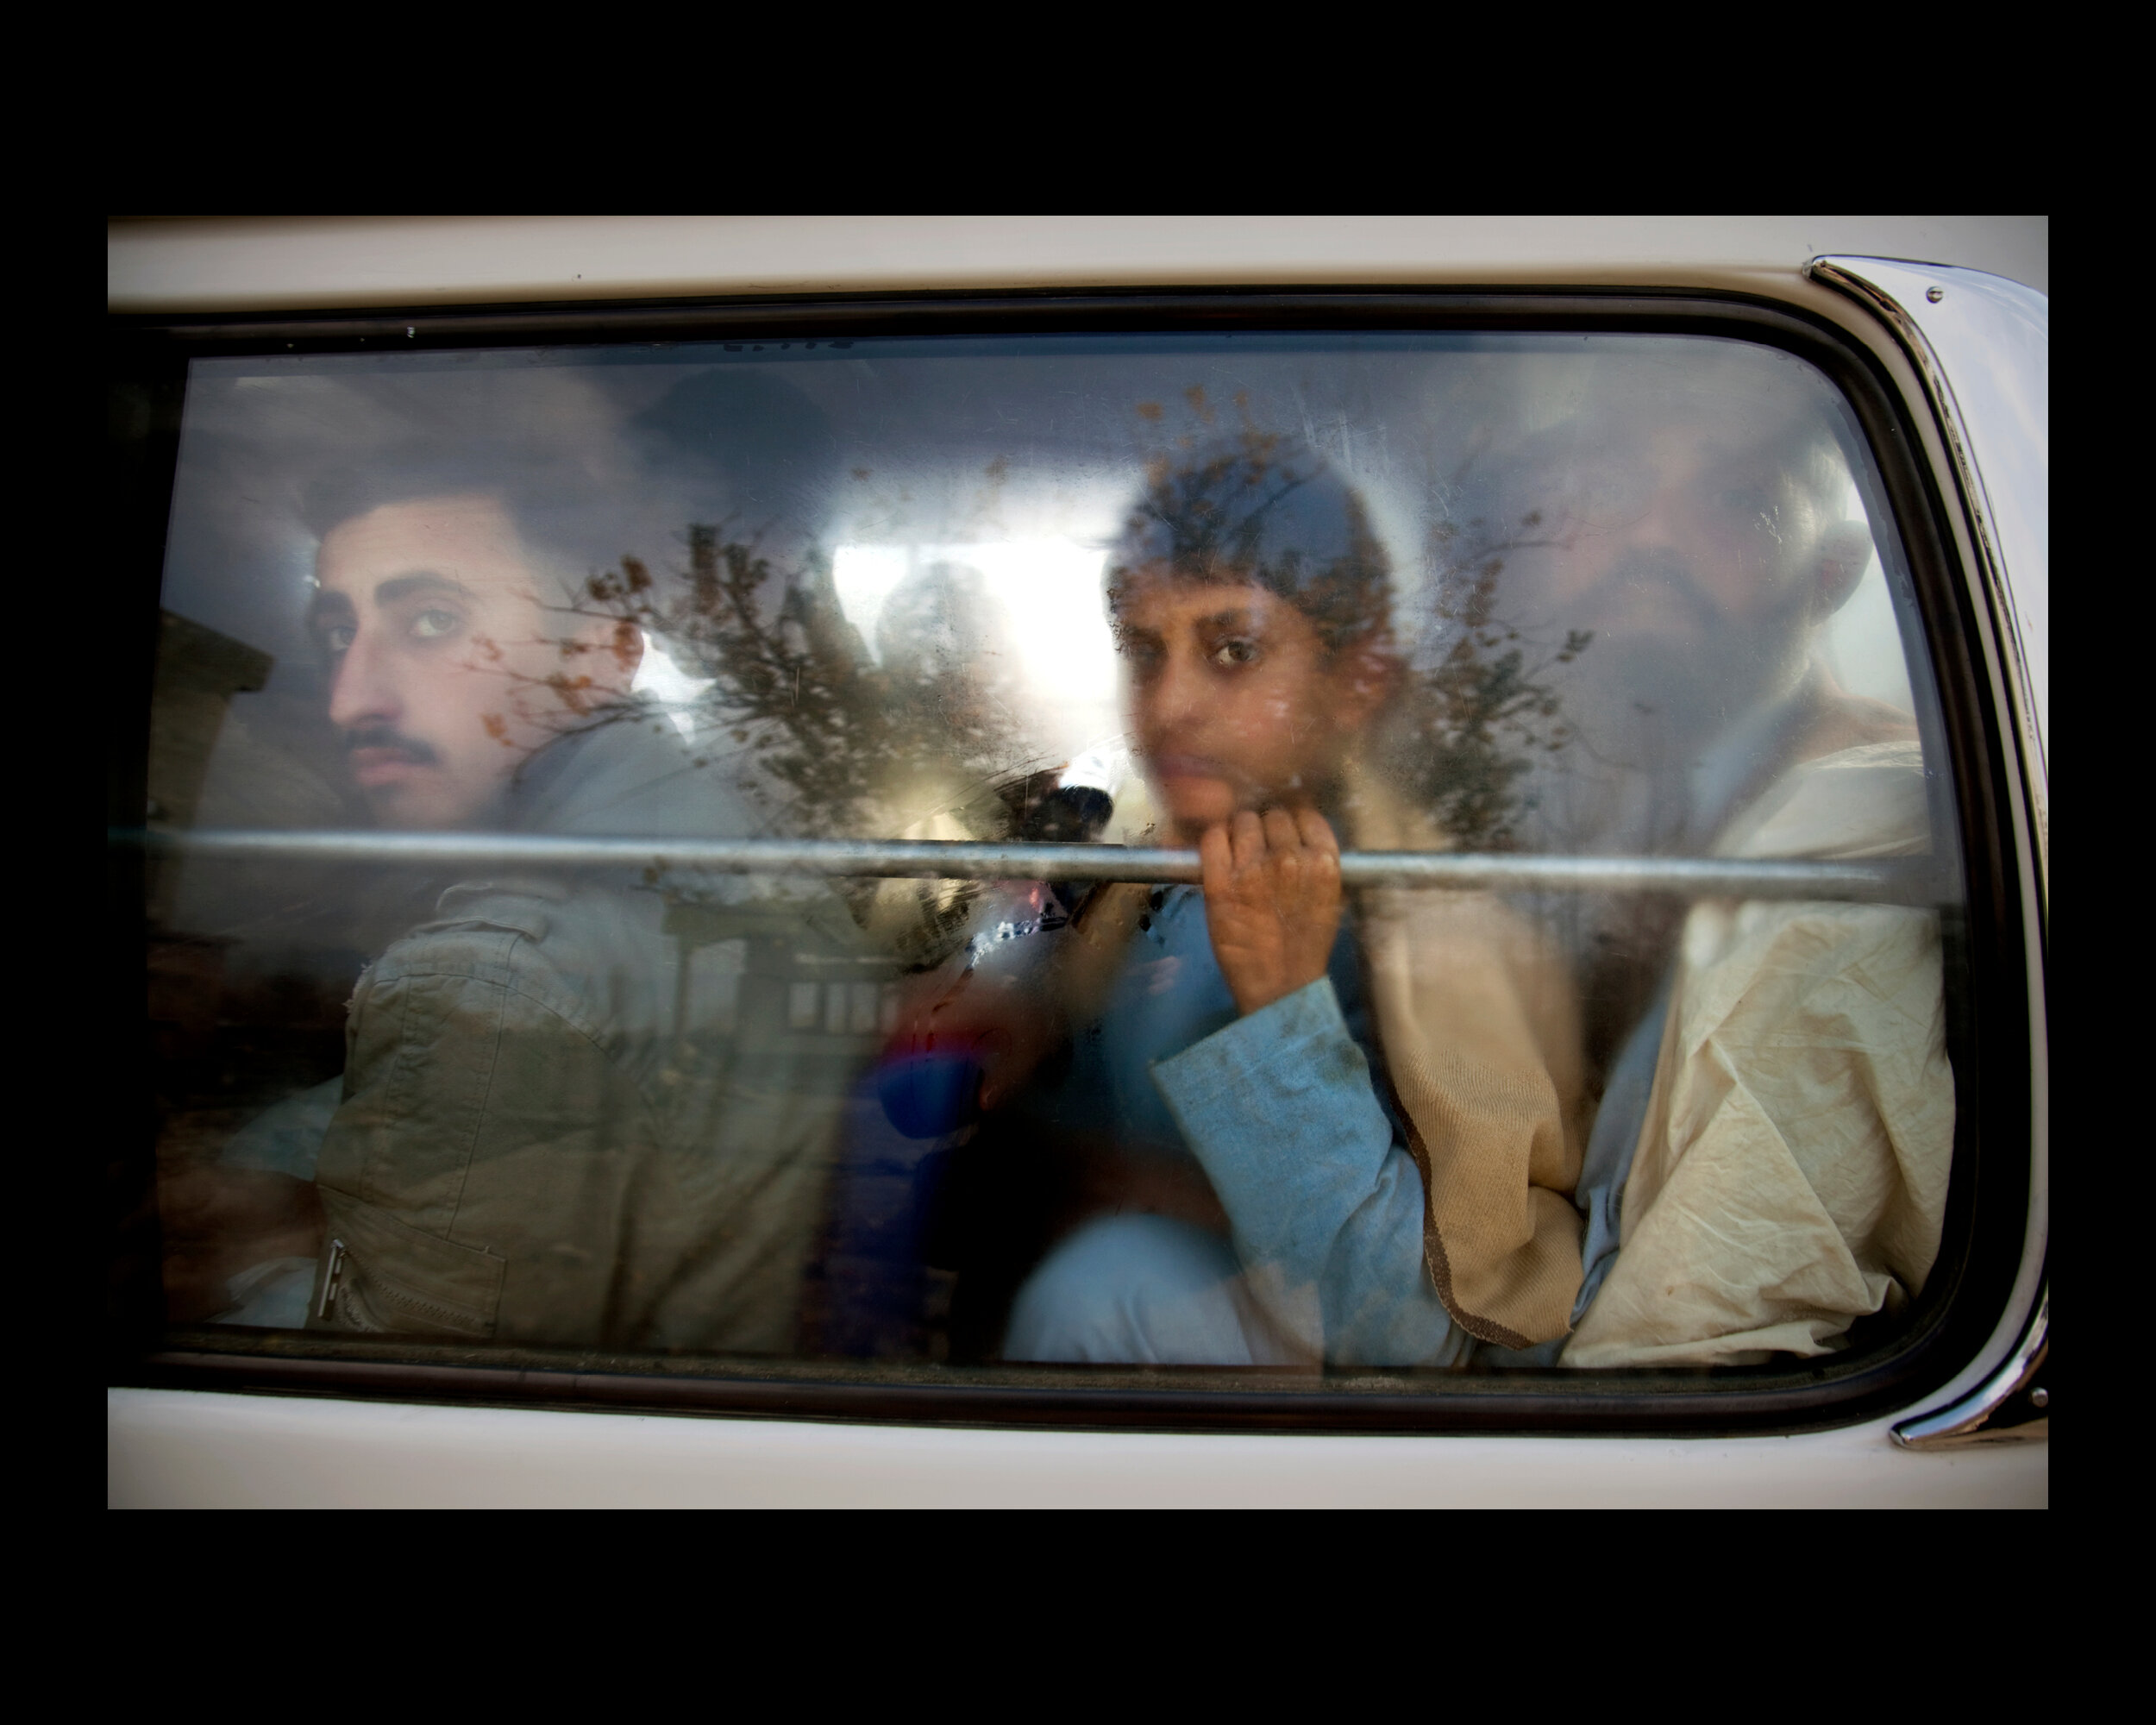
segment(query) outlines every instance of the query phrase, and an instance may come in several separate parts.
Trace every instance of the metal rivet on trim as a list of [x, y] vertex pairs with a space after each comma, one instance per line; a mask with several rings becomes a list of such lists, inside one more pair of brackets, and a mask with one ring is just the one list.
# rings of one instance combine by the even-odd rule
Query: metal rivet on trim
[[2040, 1409], [2047, 1408], [2049, 1400], [2048, 1390], [2040, 1387], [2031, 1390], [2029, 1396], [2031, 1405]]
[[1927, 290], [1926, 298], [1930, 303], [1938, 304], [1945, 298], [1945, 291], [1942, 287], [1934, 286]]

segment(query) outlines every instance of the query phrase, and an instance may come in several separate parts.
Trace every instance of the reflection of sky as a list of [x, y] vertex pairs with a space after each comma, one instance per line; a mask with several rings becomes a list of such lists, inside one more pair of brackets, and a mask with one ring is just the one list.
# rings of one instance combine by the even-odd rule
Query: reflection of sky
[[[1820, 632], [1815, 651], [1842, 687], [1853, 694], [1877, 699], [1908, 712], [1915, 709], [1898, 623], [1877, 550], [1851, 596]], [[1865, 514], [1858, 488], [1852, 485], [1844, 518], [1862, 521]]]
[[839, 545], [833, 556], [833, 579], [842, 608], [873, 654], [877, 650], [877, 625], [892, 593], [910, 575], [940, 561], [966, 566], [980, 572], [988, 597], [1006, 613], [1017, 661], [1015, 681], [1034, 706], [1044, 743], [1054, 753], [1073, 754], [1119, 730], [1116, 658], [1106, 618], [1102, 586], [1105, 550], [1060, 537], [1031, 537], [986, 543], [899, 545], [857, 543]]
[[1821, 632], [1817, 650], [1837, 681], [1850, 693], [1880, 700], [1907, 712], [1914, 710], [1904, 656], [1892, 602], [1876, 554], [1853, 593]]
[[693, 736], [695, 723], [693, 706], [699, 696], [712, 687], [713, 679], [693, 677], [682, 670], [658, 641], [647, 632], [643, 636], [644, 652], [631, 686], [633, 692], [666, 707], [669, 718], [685, 740]]

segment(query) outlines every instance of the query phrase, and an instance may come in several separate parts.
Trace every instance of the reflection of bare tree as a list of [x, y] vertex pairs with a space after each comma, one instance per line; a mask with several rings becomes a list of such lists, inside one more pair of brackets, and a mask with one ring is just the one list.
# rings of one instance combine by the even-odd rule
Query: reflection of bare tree
[[[1461, 555], [1459, 530], [1447, 524], [1435, 532], [1437, 602], [1432, 620], [1440, 638], [1451, 637], [1441, 662], [1413, 675], [1400, 719], [1398, 765], [1413, 794], [1463, 849], [1507, 850], [1518, 844], [1514, 823], [1525, 806], [1520, 781], [1533, 768], [1536, 756], [1561, 752], [1575, 737], [1561, 712], [1561, 699], [1545, 679], [1553, 666], [1570, 664], [1589, 647], [1594, 631], [1572, 630], [1553, 648], [1536, 643], [1497, 610], [1506, 548], [1484, 542]], [[1520, 524], [1529, 533], [1540, 524], [1532, 512]], [[1530, 664], [1528, 653], [1539, 648], [1543, 656]]]
[[[843, 614], [828, 565], [812, 553], [783, 568], [758, 543], [700, 523], [686, 529], [686, 567], [665, 574], [631, 556], [591, 579], [571, 614], [658, 637], [687, 674], [709, 681], [696, 713], [704, 745], [748, 757], [743, 782], [785, 829], [812, 836], [1018, 837], [1054, 781], [1029, 754], [1006, 688], [991, 607], [973, 572], [943, 564], [918, 573], [887, 601], [874, 655]], [[1294, 543], [1307, 443], [1256, 425], [1240, 400], [1243, 425], [1229, 437], [1181, 438], [1146, 453], [1147, 485], [1131, 524], [1159, 556], [1179, 566], [1266, 567], [1261, 579], [1293, 593], [1333, 646], [1389, 629], [1435, 647], [1435, 660], [1413, 653], [1383, 749], [1397, 783], [1465, 849], [1515, 846], [1532, 768], [1576, 741], [1550, 674], [1587, 649], [1592, 631], [1570, 630], [1555, 643], [1507, 617], [1501, 599], [1506, 554], [1540, 543], [1541, 516], [1529, 511], [1513, 532], [1491, 534], [1480, 519], [1432, 535], [1433, 609], [1424, 618], [1389, 619], [1384, 551], [1359, 508], [1341, 544]], [[592, 705], [573, 656], [610, 649], [589, 633], [546, 684], [571, 730], [614, 721], [622, 710]], [[1138, 412], [1156, 440], [1162, 411], [1145, 402]], [[1214, 414], [1194, 391], [1191, 406], [1209, 430]], [[954, 888], [947, 912], [962, 920], [967, 894]], [[1283, 555], [1258, 555], [1287, 525]]]
[[944, 814], [985, 835], [1007, 827], [1008, 810], [995, 785], [1023, 763], [1016, 724], [1000, 695], [976, 578], [942, 565], [893, 596], [886, 621], [884, 663], [879, 665], [841, 610], [827, 564], [812, 555], [798, 571], [777, 570], [755, 543], [727, 539], [718, 526], [695, 524], [687, 529], [688, 566], [680, 580], [661, 580], [634, 557], [590, 580], [586, 605], [661, 638], [689, 673], [711, 681], [698, 717], [755, 760], [761, 789], [792, 830], [828, 836], [899, 831]]
[[[881, 663], [843, 616], [827, 563], [812, 554], [798, 569], [778, 568], [755, 542], [729, 538], [720, 525], [690, 525], [686, 570], [662, 578], [635, 557], [590, 579], [579, 614], [606, 616], [663, 640], [683, 670], [711, 684], [697, 703], [699, 735], [710, 744], [730, 743], [756, 769], [742, 779], [787, 830], [809, 835], [1001, 838], [1022, 835], [1056, 780], [1029, 757], [1009, 702], [1003, 665], [1008, 654], [978, 575], [945, 564], [919, 573], [890, 597], [880, 631]], [[974, 883], [862, 882], [855, 907], [914, 962], [934, 962], [955, 938], [979, 889]], [[605, 724], [613, 716], [602, 711], [580, 721]]]

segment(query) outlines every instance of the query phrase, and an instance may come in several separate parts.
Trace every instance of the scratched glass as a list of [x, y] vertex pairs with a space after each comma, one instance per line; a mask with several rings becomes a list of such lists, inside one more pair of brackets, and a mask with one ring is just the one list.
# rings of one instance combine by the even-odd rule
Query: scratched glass
[[1803, 360], [1721, 337], [1373, 333], [830, 341], [195, 361], [168, 542], [149, 766], [150, 994], [169, 1320], [208, 1346], [279, 1332], [540, 1358], [676, 1354], [986, 1366], [1169, 1364], [1249, 1373], [1727, 1368], [1835, 1352], [1900, 1322], [1937, 1258], [1955, 1120], [1938, 913], [1955, 901], [1951, 787], [1908, 574], [1854, 415]]

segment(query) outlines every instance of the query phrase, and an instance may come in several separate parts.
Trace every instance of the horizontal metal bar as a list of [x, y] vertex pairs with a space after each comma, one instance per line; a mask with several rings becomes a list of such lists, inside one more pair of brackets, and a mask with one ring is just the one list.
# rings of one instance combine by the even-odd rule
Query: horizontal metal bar
[[[229, 861], [633, 869], [648, 876], [695, 872], [945, 879], [1197, 882], [1201, 871], [1195, 850], [1086, 844], [830, 840], [586, 837], [493, 833], [206, 830], [182, 832], [134, 830], [111, 832], [112, 842], [188, 857]], [[1350, 851], [1341, 857], [1343, 879], [1349, 886], [1419, 886], [1512, 891], [1663, 893], [1683, 896], [1933, 904], [1942, 896], [1927, 857], [1874, 862]]]

